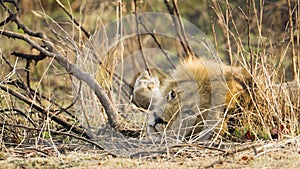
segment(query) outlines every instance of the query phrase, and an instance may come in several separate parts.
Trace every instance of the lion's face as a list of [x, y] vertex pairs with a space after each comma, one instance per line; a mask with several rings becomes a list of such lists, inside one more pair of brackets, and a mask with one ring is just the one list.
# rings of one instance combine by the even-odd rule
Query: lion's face
[[148, 129], [150, 133], [158, 133], [162, 135], [167, 134], [169, 137], [170, 135], [183, 137], [191, 133], [199, 115], [197, 107], [199, 99], [198, 94], [197, 88], [194, 83], [194, 81], [189, 81], [179, 82], [169, 81], [163, 89], [163, 94], [161, 98], [157, 99], [153, 106], [149, 120], [148, 125]]

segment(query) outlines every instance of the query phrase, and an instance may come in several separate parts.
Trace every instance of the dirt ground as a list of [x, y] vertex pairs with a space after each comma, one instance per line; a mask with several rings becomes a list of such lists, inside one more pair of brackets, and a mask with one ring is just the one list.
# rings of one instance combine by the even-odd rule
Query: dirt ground
[[[60, 157], [50, 157], [44, 158], [40, 157], [26, 158], [22, 158], [12, 157], [5, 160], [0, 161], [0, 168], [13, 168], [17, 169], [22, 168], [138, 168], [144, 169], [161, 168], [266, 168], [300, 168], [300, 155], [296, 153], [290, 154], [286, 154], [279, 152], [266, 154], [253, 159], [253, 157], [248, 157], [249, 159], [245, 157], [232, 157], [224, 159], [219, 162], [219, 160], [214, 158], [191, 158], [157, 159], [148, 160], [142, 159], [116, 158], [110, 157], [106, 157], [101, 154], [87, 153], [81, 153], [73, 152], [67, 155], [63, 155]], [[217, 162], [215, 165], [211, 166], [214, 162]]]
[[[57, 149], [52, 147], [43, 149], [43, 151], [38, 151], [34, 149], [18, 148], [10, 148], [0, 153], [0, 168], [13, 168], [17, 169], [26, 168], [129, 168], [141, 169], [164, 168], [265, 168], [300, 168], [300, 148], [298, 144], [299, 140], [296, 139], [291, 142], [287, 142], [265, 143], [258, 146], [251, 143], [246, 146], [238, 146], [234, 151], [222, 153], [213, 149], [209, 150], [202, 147], [182, 146], [163, 152], [163, 151], [157, 154], [154, 153], [148, 156], [135, 156], [134, 158], [124, 157], [116, 157], [107, 151], [94, 149], [94, 148], [86, 146], [74, 146], [75, 148], [70, 151], [59, 148]], [[250, 144], [254, 147], [248, 148]], [[58, 149], [60, 153], [56, 153]]]

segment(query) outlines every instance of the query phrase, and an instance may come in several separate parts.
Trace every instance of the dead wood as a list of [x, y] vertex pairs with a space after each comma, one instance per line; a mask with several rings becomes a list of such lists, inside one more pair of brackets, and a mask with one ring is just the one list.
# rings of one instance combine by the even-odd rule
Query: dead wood
[[[4, 25], [10, 22], [15, 23], [18, 28], [24, 31], [25, 34], [21, 34], [14, 32], [3, 30], [0, 31], [0, 36], [5, 36], [9, 38], [17, 39], [25, 42], [35, 49], [41, 53], [38, 55], [22, 54], [19, 52], [15, 52], [11, 53], [15, 56], [20, 57], [27, 59], [31, 59], [37, 61], [44, 59], [46, 57], [51, 57], [65, 69], [68, 73], [72, 75], [79, 80], [87, 83], [90, 88], [95, 94], [104, 108], [109, 122], [110, 126], [114, 128], [118, 128], [119, 124], [119, 115], [116, 109], [108, 96], [104, 90], [90, 73], [82, 71], [75, 65], [68, 61], [66, 57], [55, 50], [54, 44], [48, 39], [46, 35], [40, 32], [35, 32], [30, 29], [23, 24], [19, 19], [17, 14], [12, 14], [8, 9], [6, 10], [9, 14], [9, 17], [5, 19], [6, 20], [0, 23]], [[25, 103], [33, 106], [37, 110], [46, 116], [48, 114], [54, 121], [68, 129], [69, 129], [78, 134], [84, 134], [87, 138], [91, 138], [91, 133], [87, 133], [82, 129], [72, 125], [61, 119], [51, 112], [47, 111], [41, 106], [34, 101], [19, 93], [18, 93], [2, 84], [1, 84], [0, 88], [5, 91], [21, 100]], [[41, 45], [36, 42], [36, 41], [37, 37], [43, 44]]]

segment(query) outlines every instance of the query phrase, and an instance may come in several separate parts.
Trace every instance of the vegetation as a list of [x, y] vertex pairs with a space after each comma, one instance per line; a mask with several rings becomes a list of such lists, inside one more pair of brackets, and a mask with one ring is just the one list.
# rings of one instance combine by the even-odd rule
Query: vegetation
[[[161, 164], [166, 167], [183, 167], [202, 168], [218, 167], [229, 168], [233, 163], [235, 167], [295, 167], [299, 165], [288, 161], [299, 161], [299, 149], [300, 91], [299, 87], [300, 61], [300, 6], [299, 1], [286, 0], [234, 1], [207, 0], [200, 3], [196, 0], [187, 1], [167, 0], [163, 2], [155, 0], [143, 1], [52, 0], [34, 1], [0, 0], [0, 37], [1, 41], [0, 52], [0, 163], [8, 166], [27, 167], [53, 167], [58, 168], [83, 166], [128, 167], [145, 167], [154, 168]], [[237, 107], [237, 113], [230, 118], [235, 120], [235, 131], [218, 137], [217, 141], [208, 143], [183, 141], [178, 140], [172, 143], [147, 140], [146, 125], [147, 114], [130, 103], [130, 87], [136, 77], [127, 78], [123, 72], [127, 73], [128, 60], [138, 54], [145, 55], [160, 55], [156, 59], [169, 55], [173, 60], [184, 56], [188, 53], [197, 55], [197, 41], [192, 41], [189, 30], [176, 29], [177, 33], [183, 40], [154, 33], [158, 31], [169, 32], [166, 21], [160, 21], [158, 26], [144, 25], [138, 15], [146, 12], [169, 13], [177, 16], [179, 26], [182, 18], [198, 27], [205, 34], [215, 50], [216, 55], [227, 64], [246, 68], [252, 76], [253, 93], [249, 107]], [[144, 31], [147, 33], [126, 37], [125, 31], [137, 24], [136, 31]], [[122, 17], [132, 15], [134, 21], [130, 28]], [[110, 32], [105, 32], [102, 28], [114, 22], [116, 27], [108, 27]], [[189, 37], [190, 44], [179, 43]], [[116, 44], [105, 41], [116, 38]], [[129, 89], [119, 90], [125, 83]], [[125, 67], [120, 67], [120, 63], [125, 63]], [[149, 69], [146, 61], [144, 66]], [[158, 50], [147, 51], [154, 48]], [[25, 162], [19, 159], [27, 159]]]

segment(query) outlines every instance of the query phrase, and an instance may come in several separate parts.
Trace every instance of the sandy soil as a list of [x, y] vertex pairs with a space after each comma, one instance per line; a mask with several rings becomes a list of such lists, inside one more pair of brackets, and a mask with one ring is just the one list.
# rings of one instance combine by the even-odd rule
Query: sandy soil
[[299, 147], [291, 146], [284, 146], [278, 147], [279, 143], [269, 147], [263, 146], [266, 148], [262, 151], [257, 148], [257, 152], [251, 149], [244, 149], [246, 150], [227, 155], [220, 153], [219, 154], [214, 151], [201, 149], [193, 147], [182, 147], [155, 155], [144, 157], [129, 158], [127, 157], [115, 157], [106, 151], [100, 150], [96, 150], [92, 148], [82, 148], [78, 147], [78, 150], [74, 150], [67, 152], [57, 154], [55, 150], [50, 148], [43, 151], [49, 153], [47, 155], [41, 151], [20, 149], [9, 149], [0, 153], [0, 168], [13, 168], [17, 169], [22, 168], [123, 168], [145, 169], [160, 168], [239, 168], [290, 168], [300, 168], [300, 156]]

